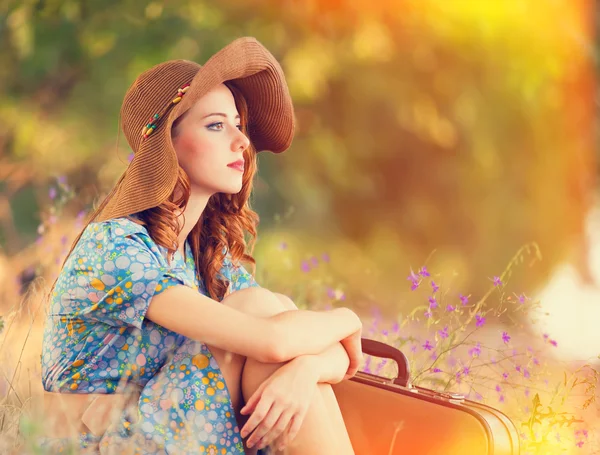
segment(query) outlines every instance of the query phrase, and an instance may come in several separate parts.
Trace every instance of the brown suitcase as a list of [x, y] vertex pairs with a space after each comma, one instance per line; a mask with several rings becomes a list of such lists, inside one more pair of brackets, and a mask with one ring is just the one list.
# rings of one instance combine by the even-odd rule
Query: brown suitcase
[[373, 340], [363, 339], [363, 352], [368, 355], [395, 360], [398, 366], [398, 378], [390, 379], [360, 371], [353, 379], [333, 385], [356, 455], [516, 455], [520, 453], [519, 438], [515, 426], [507, 416], [492, 407], [468, 400], [459, 394], [439, 392], [411, 385], [408, 360], [402, 352], [392, 346]]

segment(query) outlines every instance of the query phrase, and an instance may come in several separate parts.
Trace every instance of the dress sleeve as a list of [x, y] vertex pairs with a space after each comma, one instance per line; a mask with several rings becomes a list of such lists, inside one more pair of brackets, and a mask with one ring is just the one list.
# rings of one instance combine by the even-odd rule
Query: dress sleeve
[[71, 285], [62, 287], [63, 293], [60, 297], [62, 316], [99, 322], [118, 327], [126, 327], [131, 326], [141, 328], [152, 297], [171, 287], [185, 284], [176, 270], [160, 258], [149, 237], [139, 232], [126, 232], [121, 226], [99, 223], [88, 227], [91, 231], [76, 248], [65, 266], [63, 278], [69, 280]]
[[225, 275], [230, 282], [229, 293], [252, 287], [260, 287], [253, 275], [248, 272], [241, 264], [234, 264], [231, 259], [229, 252], [225, 258], [224, 265], [225, 271]]

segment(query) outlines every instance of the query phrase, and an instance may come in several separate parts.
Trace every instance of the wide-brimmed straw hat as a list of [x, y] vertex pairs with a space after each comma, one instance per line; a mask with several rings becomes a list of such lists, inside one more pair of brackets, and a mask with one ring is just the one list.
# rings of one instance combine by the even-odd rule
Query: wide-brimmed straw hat
[[106, 204], [95, 217], [96, 222], [130, 215], [159, 205], [170, 196], [175, 186], [178, 174], [178, 161], [171, 137], [172, 124], [210, 90], [222, 83], [228, 81], [243, 93], [248, 105], [248, 136], [257, 151], [283, 152], [290, 146], [294, 133], [295, 123], [292, 102], [282, 68], [272, 54], [253, 37], [244, 37], [235, 40], [212, 56], [203, 66], [187, 60], [174, 60], [161, 63], [142, 73], [127, 91], [121, 109], [121, 127], [135, 156], [108, 196]]

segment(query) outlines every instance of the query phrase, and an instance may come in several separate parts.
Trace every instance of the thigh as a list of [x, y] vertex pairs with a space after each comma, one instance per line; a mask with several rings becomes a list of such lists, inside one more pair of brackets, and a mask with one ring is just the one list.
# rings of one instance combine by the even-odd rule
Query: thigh
[[[261, 317], [268, 317], [286, 310], [290, 309], [291, 300], [285, 302], [283, 297], [266, 289], [257, 287], [243, 289], [233, 293], [223, 299], [222, 304], [229, 306], [239, 311]], [[246, 357], [207, 344], [207, 346], [218, 364], [224, 377], [231, 396], [232, 405], [238, 415], [243, 403], [241, 383], [242, 374], [246, 359]]]

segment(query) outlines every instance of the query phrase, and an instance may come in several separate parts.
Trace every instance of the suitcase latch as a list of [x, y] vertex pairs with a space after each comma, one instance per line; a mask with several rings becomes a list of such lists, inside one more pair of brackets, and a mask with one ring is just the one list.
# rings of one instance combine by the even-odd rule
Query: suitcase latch
[[448, 392], [440, 392], [439, 395], [442, 398], [448, 399], [450, 402], [457, 403], [461, 403], [465, 400], [465, 396], [463, 394]]

